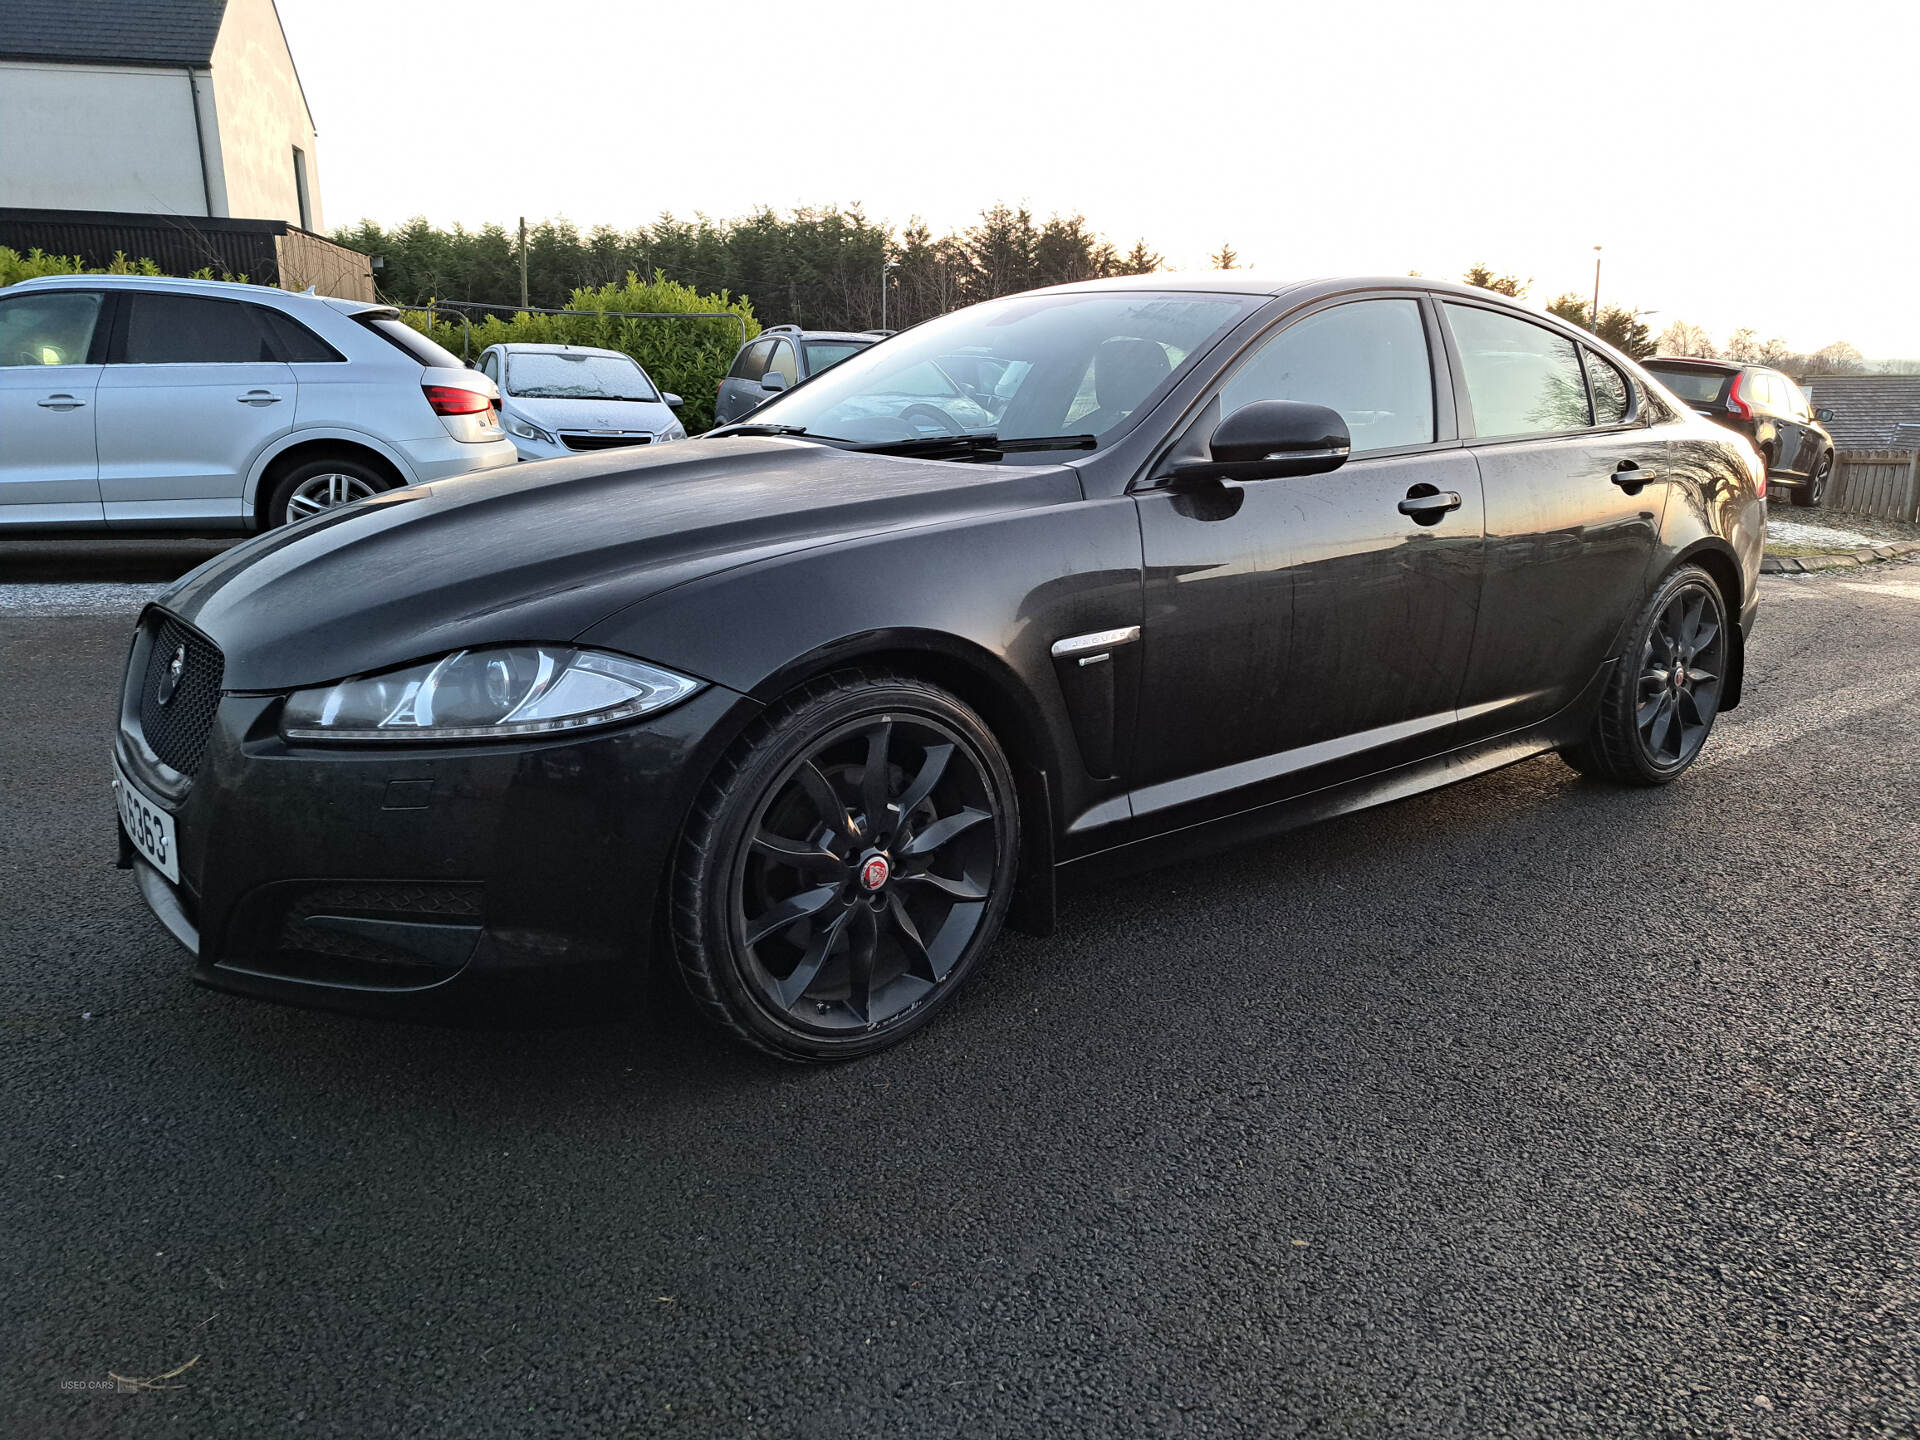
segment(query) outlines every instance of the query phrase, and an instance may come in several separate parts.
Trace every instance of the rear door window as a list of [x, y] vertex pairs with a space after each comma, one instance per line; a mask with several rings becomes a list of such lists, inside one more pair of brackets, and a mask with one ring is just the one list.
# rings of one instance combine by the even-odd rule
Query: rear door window
[[134, 292], [126, 295], [117, 363], [145, 365], [272, 363], [279, 359], [279, 349], [258, 307], [245, 303], [193, 295]]
[[277, 352], [276, 358], [291, 363], [332, 363], [345, 361], [341, 354], [304, 325], [281, 312], [264, 307], [255, 307], [271, 332]]
[[759, 380], [765, 373], [773, 341], [757, 341], [741, 351], [728, 377], [747, 380]]
[[48, 291], [16, 295], [0, 301], [0, 366], [17, 367], [61, 366], [87, 363], [102, 304], [102, 295], [96, 292], [72, 291]]
[[1624, 423], [1631, 408], [1631, 395], [1626, 378], [1616, 367], [1592, 350], [1583, 350], [1592, 400], [1595, 425], [1603, 426]]
[[1571, 432], [1592, 425], [1585, 382], [1573, 342], [1551, 330], [1522, 319], [1476, 306], [1446, 302], [1444, 307], [1459, 350], [1474, 418], [1474, 434], [1484, 439]]

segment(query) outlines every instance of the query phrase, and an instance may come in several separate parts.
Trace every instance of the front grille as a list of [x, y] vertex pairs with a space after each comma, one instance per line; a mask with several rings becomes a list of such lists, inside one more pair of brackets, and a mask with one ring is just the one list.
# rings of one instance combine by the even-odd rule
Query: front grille
[[[220, 650], [172, 617], [163, 615], [149, 652], [140, 695], [139, 718], [145, 743], [163, 763], [191, 778], [197, 771], [209, 737], [220, 696], [225, 661]], [[170, 674], [178, 661], [178, 673]]]
[[651, 443], [653, 436], [649, 434], [634, 434], [604, 435], [561, 431], [560, 438], [569, 449], [580, 451], [590, 451], [641, 445]]

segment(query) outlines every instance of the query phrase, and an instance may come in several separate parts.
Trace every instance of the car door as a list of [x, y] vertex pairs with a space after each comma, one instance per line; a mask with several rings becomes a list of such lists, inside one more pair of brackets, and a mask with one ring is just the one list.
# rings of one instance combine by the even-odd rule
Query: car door
[[241, 525], [246, 517], [244, 490], [252, 464], [266, 446], [293, 427], [297, 394], [296, 381], [261, 307], [242, 301], [178, 292], [136, 291], [124, 294], [98, 393], [97, 434], [102, 498], [109, 527], [205, 522]]
[[49, 288], [0, 298], [0, 525], [52, 525], [94, 527], [103, 523], [95, 442], [95, 396], [102, 368], [96, 361], [104, 352], [109, 309], [101, 292]]
[[1486, 508], [1485, 569], [1478, 624], [1460, 703], [1462, 740], [1481, 739], [1544, 720], [1574, 700], [1596, 677], [1627, 620], [1645, 593], [1670, 486], [1668, 447], [1655, 409], [1617, 366], [1560, 331], [1495, 307], [1448, 299], [1443, 305], [1457, 377], [1456, 401], [1470, 453], [1478, 464]]
[[1437, 317], [1418, 293], [1393, 293], [1332, 303], [1290, 319], [1238, 361], [1175, 451], [1195, 453], [1222, 417], [1255, 400], [1283, 399], [1328, 405], [1348, 420], [1353, 457], [1329, 474], [1234, 484], [1198, 493], [1150, 487], [1137, 494], [1144, 558], [1144, 628], [1136, 718], [1133, 813], [1151, 823], [1184, 824], [1279, 799], [1436, 752], [1447, 746], [1479, 603], [1482, 536], [1478, 471], [1455, 437], [1449, 388], [1435, 385]]
[[733, 423], [768, 398], [759, 383], [766, 370], [773, 342], [769, 340], [759, 340], [742, 349], [728, 375], [721, 383], [716, 405], [716, 424]]
[[[1823, 442], [1813, 423], [1813, 417], [1805, 395], [1791, 377], [1776, 373], [1774, 379], [1783, 403], [1783, 414], [1788, 417], [1793, 428], [1791, 462], [1793, 473], [1803, 477], [1811, 473], [1817, 461]], [[1787, 454], [1783, 439], [1783, 455]]]

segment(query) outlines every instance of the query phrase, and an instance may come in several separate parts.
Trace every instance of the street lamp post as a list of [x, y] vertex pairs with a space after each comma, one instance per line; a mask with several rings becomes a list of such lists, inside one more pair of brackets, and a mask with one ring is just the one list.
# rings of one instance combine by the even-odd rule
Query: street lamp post
[[1601, 246], [1597, 245], [1593, 247], [1596, 255], [1595, 278], [1590, 327], [1594, 332], [1598, 334], [1598, 303], [1601, 267]]
[[894, 269], [899, 268], [900, 262], [896, 261], [885, 261], [883, 265], [880, 279], [881, 285], [881, 324], [879, 328], [883, 330], [887, 329], [887, 309], [889, 272]]

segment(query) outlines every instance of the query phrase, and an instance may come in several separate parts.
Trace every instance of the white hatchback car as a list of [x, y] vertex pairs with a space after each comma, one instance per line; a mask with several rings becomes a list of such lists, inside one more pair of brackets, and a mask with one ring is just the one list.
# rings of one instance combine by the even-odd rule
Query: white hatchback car
[[0, 290], [0, 528], [267, 528], [384, 490], [514, 463], [517, 453], [499, 423], [497, 387], [383, 306], [249, 285], [131, 276], [74, 275], [34, 279]]
[[523, 460], [538, 460], [576, 453], [685, 439], [687, 434], [674, 412], [684, 404], [680, 395], [661, 391], [637, 361], [622, 351], [559, 344], [509, 343], [487, 347], [476, 367], [498, 386], [503, 398], [502, 422]]

